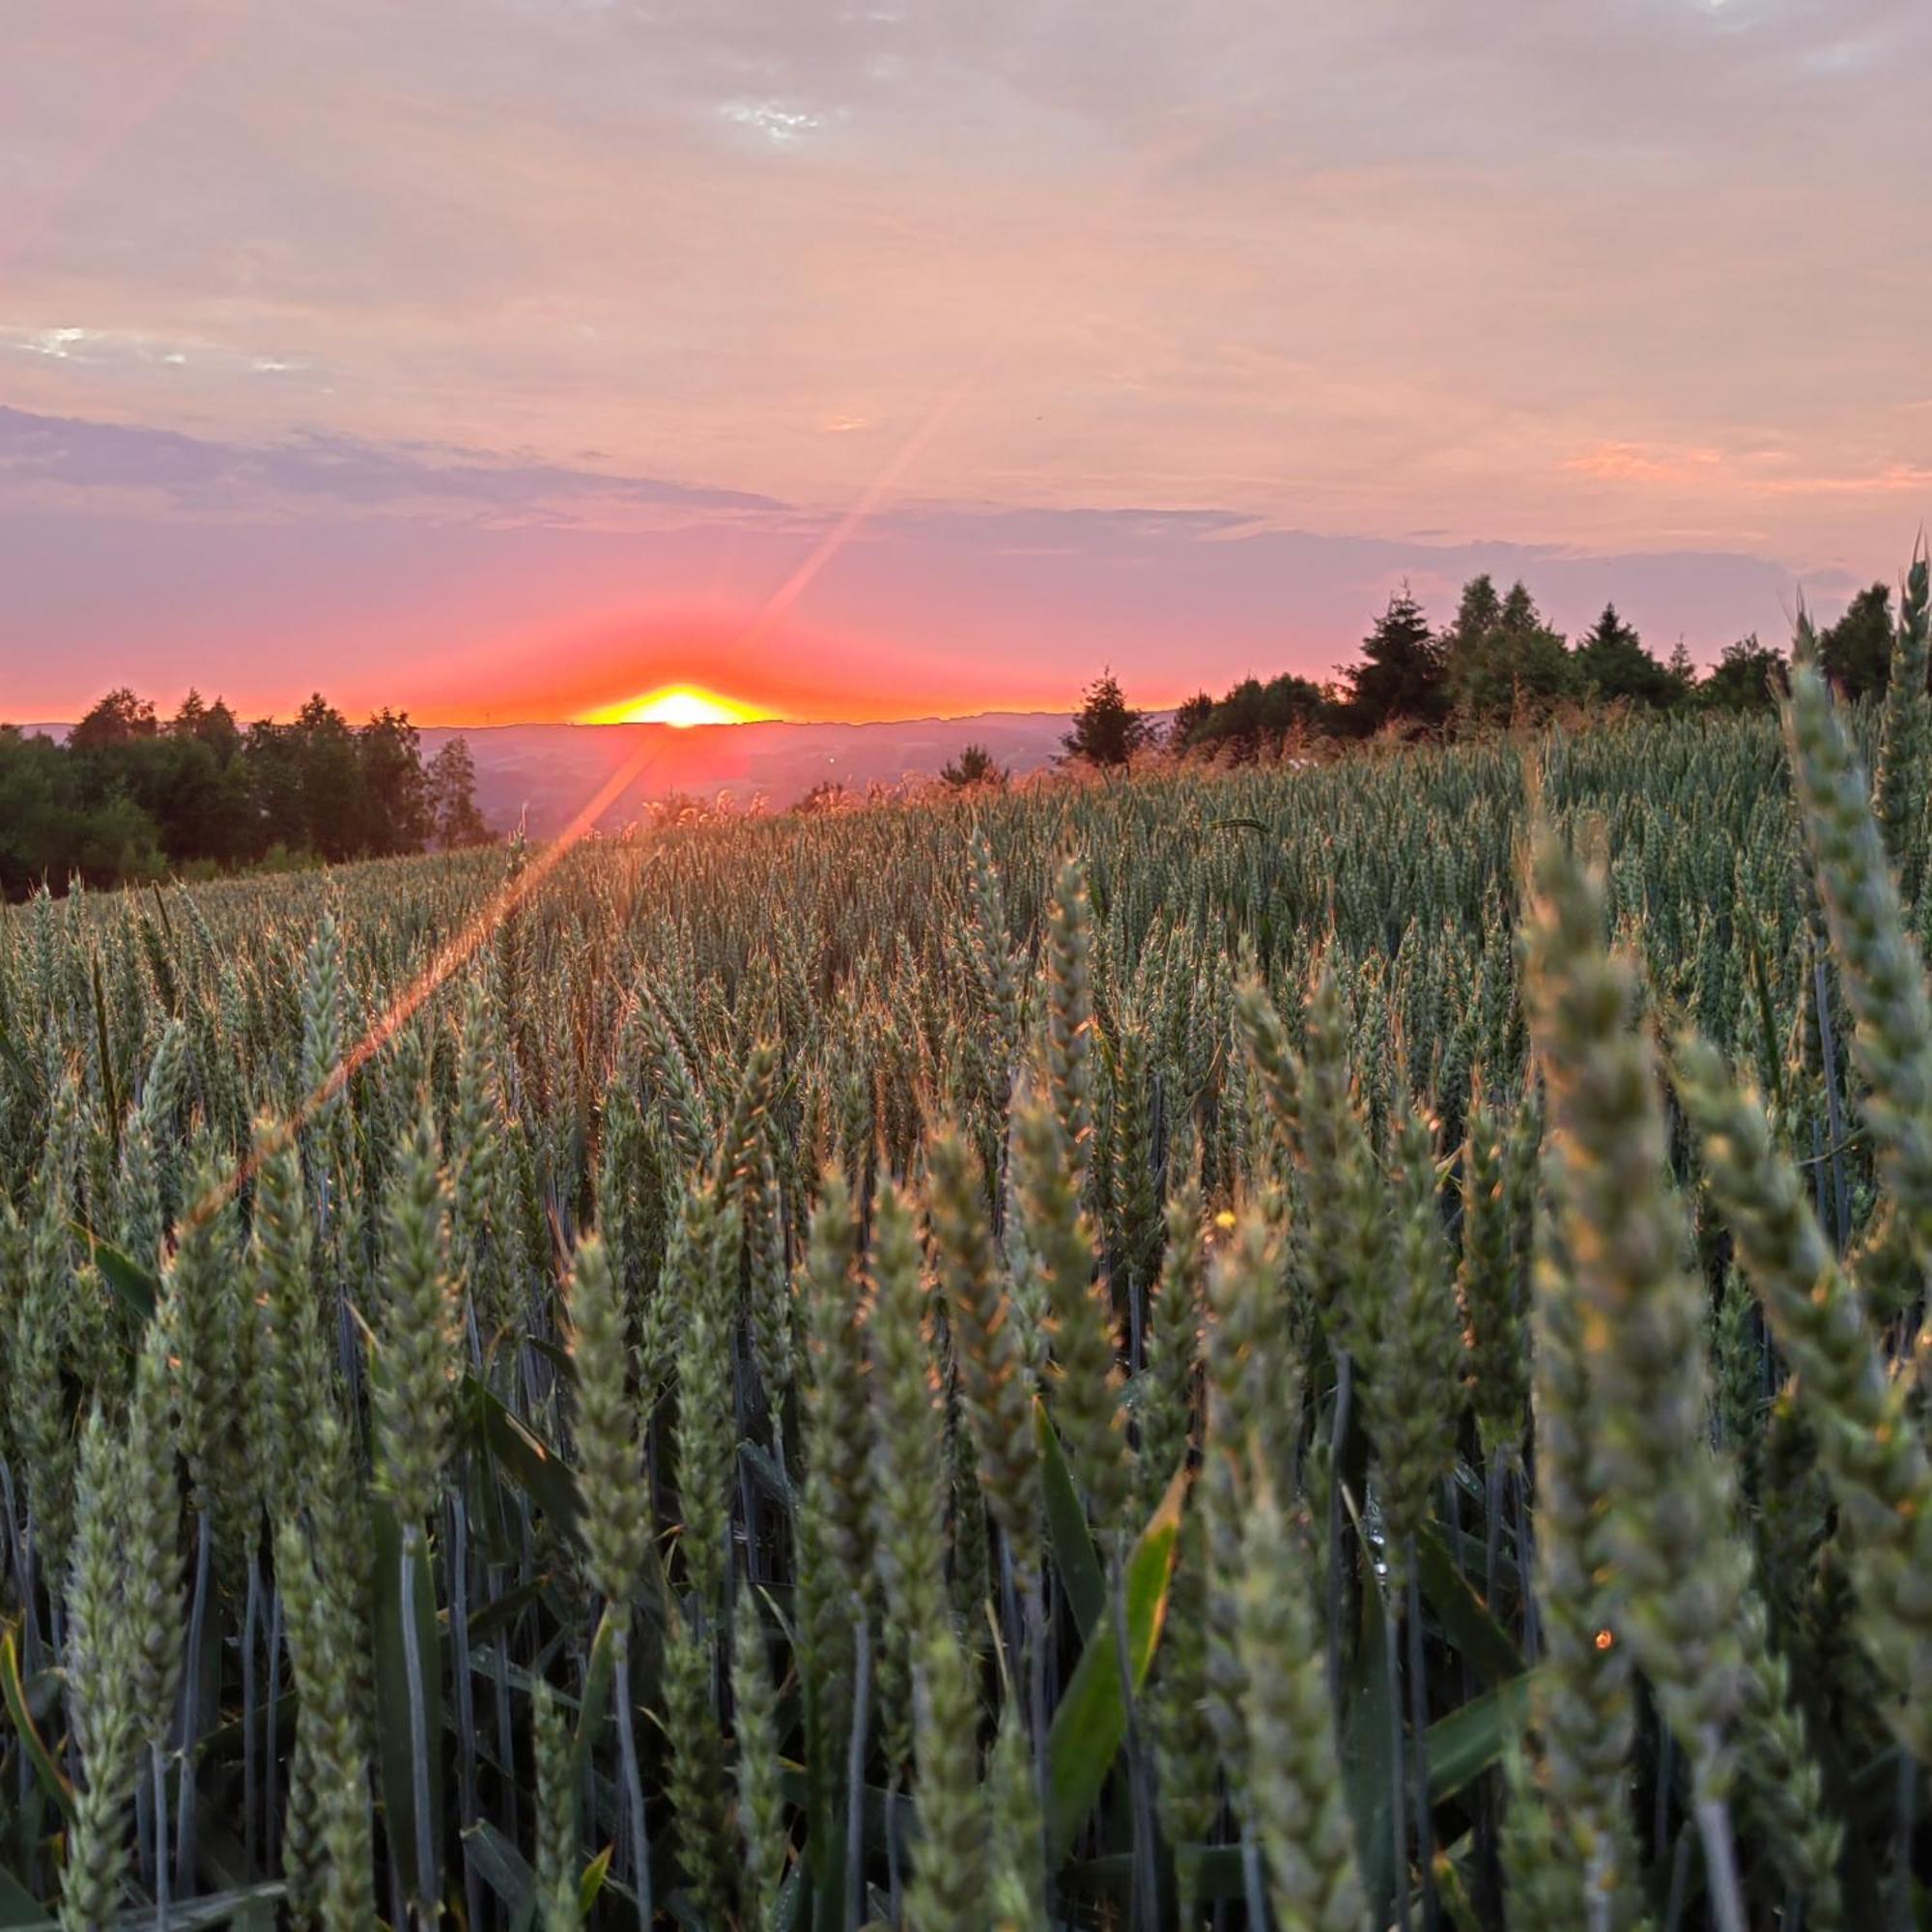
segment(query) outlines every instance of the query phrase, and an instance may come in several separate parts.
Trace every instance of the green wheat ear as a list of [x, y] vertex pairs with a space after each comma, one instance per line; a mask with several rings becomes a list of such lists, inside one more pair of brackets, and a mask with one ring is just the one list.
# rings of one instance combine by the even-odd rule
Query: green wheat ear
[[948, 1619], [918, 1640], [913, 1664], [914, 1740], [921, 1833], [908, 1898], [908, 1923], [936, 1932], [975, 1932], [985, 1923], [987, 1828], [984, 1792], [979, 1781], [976, 1692], [963, 1647]]
[[1479, 1084], [1468, 1114], [1462, 1186], [1463, 1223], [1457, 1294], [1463, 1325], [1469, 1397], [1486, 1461], [1509, 1465], [1519, 1454], [1529, 1395], [1527, 1367], [1530, 1356], [1521, 1281], [1513, 1253], [1508, 1156], [1503, 1136]]
[[[1549, 1922], [1590, 1922], [1625, 1928], [1641, 1916], [1637, 1851], [1629, 1822], [1635, 1726], [1633, 1654], [1616, 1628], [1606, 1518], [1609, 1502], [1596, 1451], [1589, 1355], [1583, 1341], [1585, 1318], [1558, 1221], [1546, 1219], [1540, 1230], [1535, 1264], [1533, 1407], [1538, 1495], [1535, 1590], [1547, 1650], [1531, 1695], [1538, 1752], [1520, 1767], [1521, 1784], [1512, 1786], [1512, 1825], [1540, 1810], [1550, 1856], [1535, 1855], [1535, 1879], [1522, 1875]], [[1552, 1153], [1547, 1166], [1549, 1197], [1559, 1203], [1565, 1193], [1560, 1157]]]
[[1146, 1366], [1137, 1394], [1136, 1415], [1139, 1436], [1135, 1488], [1136, 1507], [1144, 1517], [1150, 1515], [1187, 1453], [1192, 1437], [1201, 1338], [1206, 1254], [1203, 1204], [1198, 1184], [1191, 1182], [1168, 1204], [1166, 1219], [1166, 1240], [1149, 1325]]
[[309, 1437], [317, 1406], [332, 1398], [330, 1360], [323, 1333], [319, 1285], [316, 1278], [313, 1230], [295, 1142], [265, 1116], [256, 1128], [256, 1180], [249, 1258], [255, 1293], [265, 1317], [264, 1429], [268, 1449], [267, 1484], [272, 1508], [283, 1513], [293, 1512], [304, 1498]]
[[532, 1692], [533, 1744], [537, 1789], [537, 1833], [533, 1867], [539, 1917], [546, 1932], [576, 1932], [582, 1925], [576, 1781], [570, 1739], [561, 1708], [548, 1683], [538, 1678]]
[[1266, 1862], [1269, 1902], [1283, 1932], [1365, 1932], [1369, 1919], [1336, 1743], [1323, 1652], [1307, 1594], [1308, 1568], [1264, 1470], [1257, 1470], [1242, 1538], [1243, 1572], [1236, 1593], [1238, 1644], [1245, 1688], [1242, 1712], [1248, 1809]]
[[1015, 1570], [1026, 1576], [1034, 1569], [1039, 1545], [1040, 1481], [1029, 1379], [996, 1245], [980, 1168], [961, 1135], [943, 1129], [928, 1146], [929, 1209], [941, 1292], [953, 1333], [961, 1401], [973, 1439], [979, 1479], [989, 1510], [1011, 1549]]
[[1387, 1562], [1392, 1592], [1406, 1588], [1415, 1537], [1428, 1520], [1440, 1481], [1453, 1465], [1462, 1383], [1462, 1336], [1450, 1277], [1435, 1179], [1435, 1123], [1418, 1112], [1409, 1113], [1397, 1138], [1396, 1231], [1364, 1400], [1369, 1429], [1377, 1449], [1388, 1540]]
[[1019, 1184], [1028, 1246], [1049, 1308], [1050, 1345], [1055, 1373], [1047, 1380], [1049, 1403], [1065, 1442], [1074, 1472], [1098, 1521], [1109, 1534], [1119, 1525], [1130, 1478], [1111, 1302], [1105, 1280], [1097, 1272], [1093, 1224], [1080, 1206], [1077, 1164], [1061, 1120], [1050, 1102], [1038, 1099], [1016, 1113]]
[[1819, 668], [1808, 623], [1801, 619], [1783, 717], [1792, 777], [1835, 961], [1855, 1018], [1851, 1051], [1867, 1089], [1862, 1104], [1891, 1198], [1913, 1231], [1921, 1256], [1932, 1252], [1932, 1011], [1921, 951], [1906, 927], [1898, 893], [1849, 735]]
[[1009, 1696], [1002, 1710], [988, 1770], [986, 1800], [989, 1814], [988, 1865], [989, 1921], [1002, 1932], [1048, 1932], [1040, 1869], [1041, 1826], [1037, 1784], [1016, 1700]]
[[1734, 1726], [1744, 1689], [1744, 1664], [1736, 1632], [1747, 1578], [1743, 1553], [1732, 1537], [1733, 1486], [1708, 1445], [1702, 1292], [1680, 1264], [1683, 1222], [1665, 1184], [1666, 1137], [1652, 1048], [1635, 1027], [1635, 977], [1605, 947], [1602, 893], [1552, 835], [1545, 834], [1536, 858], [1528, 923], [1530, 1020], [1548, 1089], [1551, 1131], [1562, 1159], [1563, 1241], [1594, 1398], [1594, 1453], [1609, 1501], [1604, 1546], [1613, 1568], [1617, 1625], [1654, 1687], [1664, 1717], [1690, 1756], [1700, 1801], [1720, 1804], [1734, 1770]]
[[581, 1240], [574, 1258], [568, 1295], [571, 1356], [577, 1371], [577, 1433], [580, 1485], [584, 1503], [583, 1531], [593, 1589], [608, 1603], [630, 1605], [640, 1589], [650, 1534], [650, 1512], [631, 1383], [631, 1356], [623, 1309], [603, 1241], [592, 1234]]
[[1922, 854], [1916, 839], [1926, 802], [1926, 770], [1932, 759], [1932, 699], [1927, 699], [1928, 646], [1932, 646], [1932, 580], [1928, 580], [1928, 562], [1922, 537], [1904, 582], [1883, 705], [1872, 801], [1873, 814], [1881, 829], [1887, 853], [1908, 897], [1915, 897], [1922, 870]]
[[286, 1606], [290, 1651], [298, 1697], [300, 1789], [291, 1796], [291, 1805], [310, 1815], [320, 1856], [310, 1876], [318, 1923], [331, 1932], [368, 1925], [374, 1918], [374, 1845], [367, 1765], [356, 1710], [357, 1687], [351, 1663], [352, 1609], [341, 1583], [324, 1577], [302, 1536], [291, 1521], [282, 1523], [276, 1537], [276, 1574]]
[[1881, 1669], [1888, 1719], [1914, 1753], [1932, 1756], [1932, 1597], [1923, 1580], [1932, 1574], [1932, 1463], [1911, 1415], [1909, 1388], [1891, 1375], [1857, 1296], [1817, 1223], [1795, 1167], [1777, 1149], [1761, 1106], [1734, 1085], [1717, 1049], [1689, 1035], [1677, 1043], [1674, 1062], [1679, 1096], [1695, 1129], [1706, 1176], [1780, 1349], [1796, 1372], [1794, 1394], [1816, 1437], [1817, 1453], [1848, 1529], [1857, 1587], [1857, 1631]]
[[813, 1701], [812, 1749], [820, 1777], [830, 1778], [840, 1766], [855, 1690], [856, 1626], [865, 1617], [872, 1561], [870, 1394], [851, 1193], [840, 1168], [827, 1167], [811, 1226], [802, 1283], [808, 1333], [808, 1368], [803, 1400], [805, 1473], [799, 1523], [801, 1645]]
[[123, 1563], [122, 1608], [130, 1654], [133, 1695], [145, 1743], [159, 1748], [167, 1735], [181, 1673], [185, 1632], [181, 1492], [171, 1404], [171, 1304], [165, 1300], [146, 1335], [136, 1367], [119, 1484]]
[[944, 1424], [928, 1333], [927, 1292], [914, 1220], [908, 1207], [891, 1181], [881, 1180], [874, 1208], [869, 1293], [874, 1421], [872, 1492], [877, 1501], [876, 1560], [884, 1592], [888, 1630], [915, 1644], [946, 1616], [943, 1463], [940, 1438]]
[[424, 1524], [436, 1511], [453, 1427], [453, 1383], [457, 1366], [458, 1304], [447, 1257], [447, 1202], [434, 1118], [426, 1098], [398, 1148], [384, 1212], [384, 1261], [374, 1391], [377, 1485], [405, 1526]]
[[127, 1872], [128, 1804], [139, 1776], [141, 1732], [128, 1630], [123, 1620], [120, 1566], [124, 1557], [120, 1459], [101, 1409], [96, 1405], [83, 1431], [76, 1495], [76, 1516], [67, 1598], [69, 1621], [66, 1667], [84, 1774], [69, 1832], [60, 1906], [62, 1932], [91, 1932], [117, 1912]]
[[740, 1597], [734, 1617], [731, 1683], [737, 1753], [737, 1822], [744, 1861], [742, 1889], [745, 1923], [760, 1932], [772, 1925], [788, 1861], [777, 1696], [771, 1674], [762, 1619], [749, 1588]]
[[718, 1713], [712, 1697], [713, 1655], [711, 1642], [688, 1611], [675, 1606], [664, 1649], [663, 1699], [670, 1760], [668, 1781], [677, 1853], [705, 1924], [729, 1924], [735, 1899], [739, 1857], [728, 1819], [728, 1780]]

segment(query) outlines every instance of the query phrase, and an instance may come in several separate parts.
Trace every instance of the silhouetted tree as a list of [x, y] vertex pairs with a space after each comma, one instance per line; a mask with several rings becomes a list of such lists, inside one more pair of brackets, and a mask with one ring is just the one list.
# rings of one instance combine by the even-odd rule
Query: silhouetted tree
[[1688, 701], [1694, 697], [1698, 680], [1696, 668], [1685, 640], [1680, 634], [1667, 665], [1667, 672], [1676, 688], [1674, 703]]
[[73, 728], [69, 739], [70, 749], [85, 752], [155, 737], [158, 729], [154, 703], [138, 697], [130, 689], [122, 688], [112, 692], [96, 703]]
[[1178, 751], [1186, 749], [1197, 731], [1215, 709], [1215, 701], [1205, 690], [1185, 699], [1177, 709], [1169, 724], [1166, 742], [1170, 748]]
[[341, 861], [363, 849], [362, 837], [367, 822], [359, 793], [361, 778], [355, 734], [344, 716], [317, 694], [303, 704], [290, 730], [298, 760], [304, 845], [329, 861]]
[[360, 794], [359, 848], [373, 855], [384, 856], [420, 850], [434, 830], [427, 798], [418, 733], [405, 714], [384, 709], [355, 734]]
[[1783, 684], [1786, 667], [1784, 657], [1775, 648], [1760, 644], [1754, 632], [1726, 647], [1718, 663], [1698, 687], [1698, 701], [1713, 710], [1738, 712], [1772, 708]]
[[856, 803], [853, 793], [842, 781], [829, 778], [815, 782], [795, 805], [794, 811], [806, 815], [821, 815], [846, 810]]
[[1578, 641], [1572, 659], [1585, 693], [1603, 702], [1626, 701], [1655, 708], [1666, 708], [1682, 696], [1681, 686], [1671, 672], [1644, 649], [1637, 632], [1619, 616], [1613, 604], [1606, 604], [1595, 625]]
[[440, 798], [445, 813], [434, 812], [416, 732], [405, 714], [382, 711], [358, 731], [318, 696], [288, 725], [263, 720], [242, 733], [227, 706], [190, 692], [164, 727], [150, 702], [121, 689], [92, 707], [65, 744], [0, 726], [0, 893], [14, 897], [44, 878], [60, 890], [73, 874], [94, 886], [154, 878], [191, 863], [230, 868], [285, 851], [335, 859], [416, 851], [445, 824], [464, 840], [483, 835], [470, 791], [474, 771], [451, 761]]
[[473, 759], [465, 737], [449, 738], [431, 761], [426, 772], [426, 807], [433, 838], [445, 851], [489, 842], [491, 835], [474, 800], [475, 773]]
[[232, 712], [219, 696], [212, 705], [205, 702], [192, 687], [165, 729], [171, 737], [191, 739], [207, 745], [220, 764], [226, 765], [241, 749], [242, 733]]
[[970, 743], [963, 747], [957, 758], [942, 767], [940, 777], [947, 785], [961, 790], [984, 786], [999, 786], [1007, 783], [1009, 773], [998, 765], [987, 749], [978, 744]]
[[1443, 649], [1406, 582], [1389, 599], [1384, 611], [1363, 642], [1361, 661], [1340, 669], [1349, 694], [1339, 722], [1355, 735], [1369, 736], [1393, 723], [1423, 729], [1439, 724], [1446, 713]]
[[1194, 748], [1232, 753], [1237, 761], [1252, 759], [1292, 736], [1308, 734], [1326, 727], [1332, 708], [1327, 694], [1310, 679], [1286, 672], [1264, 684], [1251, 677], [1236, 685], [1222, 699], [1214, 703], [1191, 732], [1189, 742]]
[[1447, 681], [1456, 715], [1473, 724], [1506, 723], [1522, 712], [1538, 713], [1577, 691], [1577, 673], [1562, 637], [1545, 622], [1526, 587], [1519, 581], [1498, 600], [1492, 580], [1484, 574], [1465, 586], [1455, 621], [1445, 639]]
[[293, 850], [308, 848], [308, 820], [303, 796], [303, 779], [300, 748], [294, 727], [262, 719], [249, 727], [243, 739], [242, 762], [247, 773], [255, 821], [257, 846], [263, 851], [276, 844]]
[[1819, 635], [1819, 657], [1824, 671], [1844, 696], [1854, 699], [1882, 692], [1888, 685], [1893, 627], [1889, 586], [1881, 581], [1859, 592], [1841, 617]]
[[1128, 706], [1110, 668], [1087, 690], [1082, 707], [1073, 720], [1073, 729], [1061, 739], [1067, 757], [1106, 768], [1122, 766], [1151, 739], [1152, 727], [1145, 714]]

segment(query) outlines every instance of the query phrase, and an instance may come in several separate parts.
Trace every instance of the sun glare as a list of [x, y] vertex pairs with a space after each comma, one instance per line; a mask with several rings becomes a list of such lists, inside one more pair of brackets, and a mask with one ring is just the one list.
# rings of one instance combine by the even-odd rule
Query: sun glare
[[675, 728], [753, 723], [771, 719], [772, 713], [693, 685], [668, 686], [587, 713], [582, 722], [592, 724], [662, 724]]

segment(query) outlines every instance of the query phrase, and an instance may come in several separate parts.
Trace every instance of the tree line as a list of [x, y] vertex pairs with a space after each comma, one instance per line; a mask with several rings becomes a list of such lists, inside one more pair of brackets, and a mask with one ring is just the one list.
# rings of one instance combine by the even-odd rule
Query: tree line
[[[1157, 741], [1178, 752], [1247, 756], [1294, 739], [1360, 740], [1392, 731], [1407, 736], [1451, 735], [1543, 718], [1565, 706], [1736, 712], [1770, 706], [1786, 663], [1782, 653], [1748, 635], [1727, 647], [1715, 665], [1700, 674], [1681, 640], [1666, 660], [1656, 657], [1611, 603], [1574, 644], [1547, 621], [1522, 582], [1501, 593], [1487, 573], [1464, 584], [1454, 619], [1437, 629], [1406, 585], [1395, 593], [1364, 640], [1359, 657], [1323, 683], [1293, 673], [1241, 680], [1218, 699], [1203, 691], [1180, 704], [1163, 734], [1146, 714], [1130, 708], [1111, 672], [1093, 684], [1064, 744], [1069, 759], [1118, 766]], [[1844, 696], [1858, 699], [1883, 691], [1889, 674], [1894, 616], [1889, 586], [1880, 582], [1863, 590], [1819, 639], [1822, 666]]]
[[137, 883], [175, 873], [207, 874], [251, 867], [379, 857], [484, 842], [491, 837], [474, 803], [474, 765], [465, 739], [452, 738], [426, 763], [408, 714], [384, 709], [357, 727], [317, 694], [286, 724], [265, 719], [243, 726], [226, 704], [190, 692], [173, 717], [163, 720], [151, 702], [123, 688], [101, 698], [62, 741], [0, 724], [0, 895], [19, 898], [45, 881], [58, 892], [74, 876], [93, 888]]

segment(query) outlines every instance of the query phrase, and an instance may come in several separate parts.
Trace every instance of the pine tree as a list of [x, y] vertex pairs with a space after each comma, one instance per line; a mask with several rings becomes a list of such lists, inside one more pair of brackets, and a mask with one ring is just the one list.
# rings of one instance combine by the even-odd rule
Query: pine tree
[[1345, 716], [1358, 735], [1371, 735], [1391, 724], [1402, 723], [1412, 728], [1432, 726], [1443, 720], [1447, 710], [1443, 647], [1431, 629], [1424, 612], [1406, 583], [1391, 596], [1383, 612], [1363, 641], [1361, 663], [1341, 668], [1349, 692]]
[[431, 761], [426, 774], [427, 803], [431, 834], [439, 847], [453, 849], [487, 842], [491, 835], [474, 801], [475, 770], [467, 739], [458, 735], [445, 742]]
[[1145, 714], [1128, 706], [1110, 668], [1087, 690], [1081, 709], [1074, 718], [1072, 730], [1061, 740], [1067, 757], [1104, 768], [1124, 767], [1133, 754], [1151, 741], [1154, 729]]

